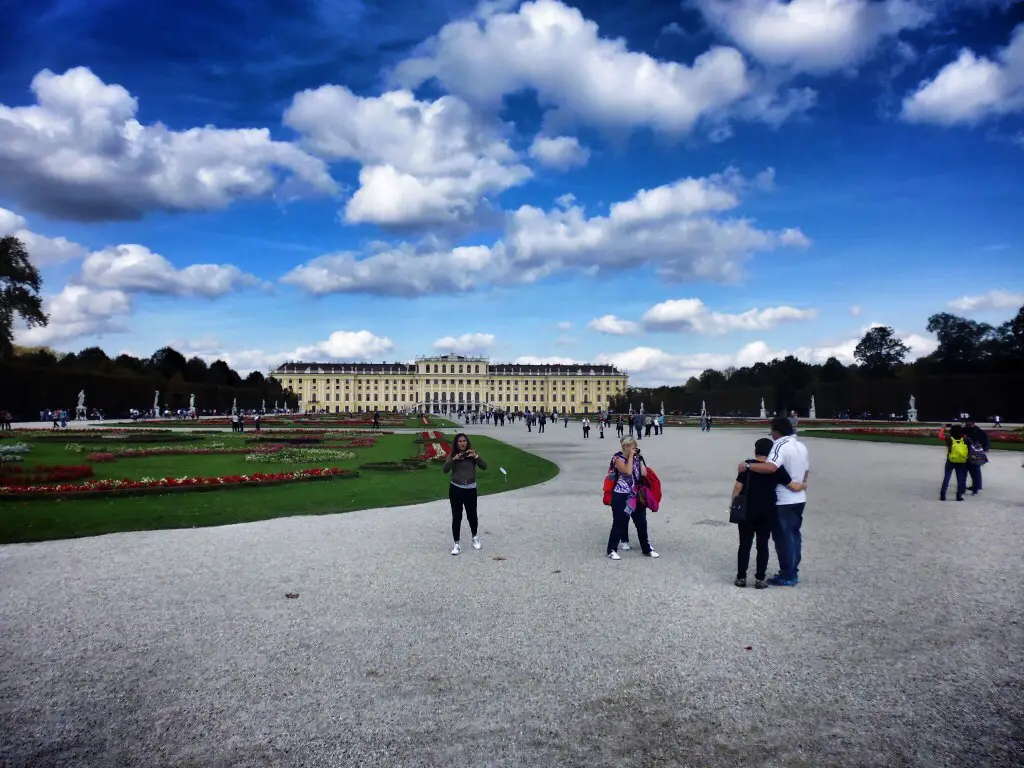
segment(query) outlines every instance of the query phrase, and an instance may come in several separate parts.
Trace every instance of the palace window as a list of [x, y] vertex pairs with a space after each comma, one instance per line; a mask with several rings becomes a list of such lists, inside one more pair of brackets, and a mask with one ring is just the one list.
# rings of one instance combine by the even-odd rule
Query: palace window
[[436, 363], [433, 367], [433, 373], [438, 373], [438, 366]]
[[459, 365], [459, 371], [458, 371], [460, 374], [463, 373], [463, 366], [461, 365]]
[[443, 364], [441, 367], [441, 373], [446, 373], [446, 365]]
[[477, 365], [475, 367], [475, 373], [477, 373], [477, 375], [480, 371], [480, 367], [481, 366]]

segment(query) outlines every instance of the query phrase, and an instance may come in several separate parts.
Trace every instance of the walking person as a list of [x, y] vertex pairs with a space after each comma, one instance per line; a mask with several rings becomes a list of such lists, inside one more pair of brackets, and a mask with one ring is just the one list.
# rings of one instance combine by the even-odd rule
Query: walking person
[[[769, 558], [769, 544], [773, 529], [777, 521], [777, 487], [785, 486], [794, 491], [802, 490], [804, 486], [794, 482], [783, 466], [771, 474], [762, 474], [746, 471], [737, 475], [732, 492], [732, 499], [743, 494], [746, 498], [746, 520], [738, 523], [739, 543], [737, 554], [737, 574], [734, 584], [738, 587], [746, 587], [751, 548], [756, 538], [755, 589], [767, 588], [766, 574]], [[760, 438], [754, 445], [754, 460], [748, 460], [751, 464], [766, 462], [773, 447], [773, 441], [768, 438]]]
[[620, 444], [621, 450], [612, 457], [609, 468], [609, 473], [614, 473], [615, 482], [611, 497], [612, 524], [607, 545], [607, 558], [620, 561], [619, 548], [626, 550], [630, 549], [628, 542], [629, 524], [631, 517], [635, 526], [643, 555], [656, 559], [660, 555], [654, 550], [649, 541], [646, 510], [638, 501], [638, 494], [642, 478], [647, 476], [647, 469], [639, 450], [637, 442], [633, 436], [621, 438]]
[[972, 420], [968, 420], [965, 430], [965, 436], [967, 440], [969, 452], [967, 467], [967, 471], [970, 478], [970, 484], [967, 489], [975, 496], [983, 489], [982, 468], [988, 461], [988, 452], [990, 448], [990, 441], [986, 432]]
[[616, 433], [617, 437], [621, 440], [624, 435], [624, 427], [623, 420], [621, 414], [617, 415], [616, 422]]
[[585, 415], [582, 422], [583, 435], [584, 439], [589, 439], [590, 425], [590, 421]]
[[468, 436], [464, 433], [459, 433], [454, 437], [451, 450], [443, 465], [443, 472], [451, 474], [449, 489], [449, 497], [452, 515], [452, 531], [454, 542], [450, 555], [457, 556], [462, 552], [460, 544], [463, 510], [469, 523], [471, 532], [473, 549], [479, 550], [482, 546], [478, 533], [478, 523], [477, 504], [478, 498], [476, 474], [477, 467], [486, 471], [487, 464], [472, 447]]
[[599, 439], [604, 439], [605, 423], [603, 419], [599, 421]]
[[642, 440], [642, 432], [644, 420], [643, 414], [637, 413], [633, 419], [632, 426], [635, 431], [637, 441]]
[[963, 427], [959, 425], [953, 425], [946, 431], [943, 438], [947, 447], [947, 452], [942, 485], [940, 491], [940, 501], [946, 501], [946, 496], [951, 476], [955, 471], [957, 484], [956, 501], [963, 501], [966, 483], [969, 449]]
[[802, 484], [802, 490], [795, 491], [781, 485], [776, 487], [777, 503], [777, 516], [772, 534], [780, 567], [779, 573], [768, 581], [775, 586], [795, 586], [798, 582], [799, 570], [802, 554], [802, 521], [806, 503], [806, 490], [810, 466], [807, 448], [792, 434], [793, 426], [786, 416], [776, 416], [771, 423], [771, 432], [774, 443], [766, 462], [745, 462], [739, 465], [738, 473], [748, 469], [753, 473], [769, 475], [784, 467], [790, 476]]

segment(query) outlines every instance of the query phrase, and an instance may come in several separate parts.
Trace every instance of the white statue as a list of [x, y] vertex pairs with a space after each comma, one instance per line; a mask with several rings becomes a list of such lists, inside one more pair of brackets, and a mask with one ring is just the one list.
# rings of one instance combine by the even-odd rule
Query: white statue
[[84, 390], [81, 390], [78, 395], [78, 399], [77, 408], [83, 410], [85, 409], [85, 398], [86, 396]]
[[916, 398], [911, 394], [909, 401], [910, 408], [907, 412], [907, 417], [908, 421], [913, 422], [918, 422], [918, 412], [916, 408]]
[[190, 394], [189, 407], [190, 412], [195, 410], [195, 394]]
[[233, 401], [231, 413], [233, 414], [237, 414], [238, 412], [237, 403], [237, 399], [236, 397]]
[[707, 412], [706, 405], [706, 401], [702, 400], [702, 403], [701, 414], [706, 414]]
[[911, 394], [909, 399], [910, 409], [916, 411], [916, 400], [915, 395]]
[[764, 398], [762, 396], [760, 406], [760, 419], [767, 419], [768, 417]]
[[160, 394], [159, 390], [155, 390], [154, 394], [153, 409], [153, 413], [158, 416], [160, 412], [159, 409], [159, 396]]
[[262, 402], [261, 409], [261, 411], [266, 412], [266, 403], [265, 398]]
[[809, 414], [809, 419], [816, 419], [816, 410], [815, 399], [812, 394], [810, 405]]

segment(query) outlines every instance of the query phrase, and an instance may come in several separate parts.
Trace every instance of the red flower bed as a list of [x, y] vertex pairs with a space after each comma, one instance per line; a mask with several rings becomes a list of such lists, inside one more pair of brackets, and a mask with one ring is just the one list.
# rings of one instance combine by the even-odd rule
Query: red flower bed
[[414, 458], [426, 461], [431, 461], [442, 460], [447, 456], [451, 449], [450, 445], [443, 439], [443, 434], [438, 431], [432, 432], [425, 431], [420, 434], [425, 441], [422, 453]]
[[136, 480], [106, 480], [88, 481], [79, 484], [39, 485], [0, 485], [0, 498], [19, 499], [83, 495], [115, 495], [145, 492], [161, 492], [185, 490], [209, 490], [265, 484], [274, 484], [341, 477], [353, 477], [357, 474], [351, 470], [335, 468], [315, 468], [275, 473], [257, 473], [219, 477], [191, 477]]
[[[840, 430], [828, 430], [832, 432], [842, 433], [899, 437], [937, 438], [937, 433], [932, 429], [880, 428], [855, 428]], [[993, 442], [1024, 443], [1024, 434], [996, 430], [987, 432], [989, 439]]]
[[21, 466], [4, 467], [0, 474], [0, 485], [15, 484], [19, 486], [31, 486], [73, 482], [94, 476], [94, 471], [92, 467], [87, 465], [56, 465], [50, 466], [40, 465], [31, 468], [27, 471]]

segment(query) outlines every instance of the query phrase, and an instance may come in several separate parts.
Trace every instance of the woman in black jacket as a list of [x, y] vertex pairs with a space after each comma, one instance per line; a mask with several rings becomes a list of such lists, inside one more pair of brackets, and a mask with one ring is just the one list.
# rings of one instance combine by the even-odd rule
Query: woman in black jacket
[[451, 555], [459, 555], [461, 551], [460, 536], [464, 508], [471, 529], [473, 549], [480, 550], [482, 545], [478, 533], [476, 468], [487, 469], [487, 464], [472, 447], [468, 435], [459, 432], [453, 439], [451, 451], [443, 464], [443, 471], [451, 474], [449, 496], [452, 514], [452, 529], [454, 544]]
[[[737, 475], [732, 494], [733, 499], [742, 494], [746, 494], [746, 522], [738, 523], [739, 545], [737, 557], [737, 576], [734, 583], [738, 587], [745, 587], [751, 547], [756, 537], [756, 559], [755, 588], [763, 589], [768, 586], [765, 580], [769, 557], [769, 543], [776, 516], [776, 487], [783, 485], [794, 491], [806, 490], [806, 484], [793, 481], [785, 468], [781, 467], [772, 474], [745, 471]], [[765, 462], [774, 445], [770, 438], [761, 438], [755, 444], [755, 458], [746, 463]]]

